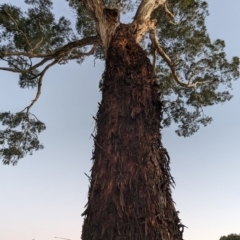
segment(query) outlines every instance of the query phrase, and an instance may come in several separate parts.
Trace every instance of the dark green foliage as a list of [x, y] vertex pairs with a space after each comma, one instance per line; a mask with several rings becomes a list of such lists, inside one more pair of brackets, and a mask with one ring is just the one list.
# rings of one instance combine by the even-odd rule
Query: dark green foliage
[[[176, 70], [184, 83], [207, 82], [192, 88], [183, 88], [177, 84], [169, 68], [163, 59], [158, 58], [156, 69], [161, 96], [161, 100], [165, 103], [164, 114], [163, 127], [169, 127], [172, 122], [178, 124], [177, 135], [186, 137], [190, 136], [200, 129], [201, 125], [205, 126], [212, 122], [212, 117], [205, 115], [203, 107], [225, 102], [230, 100], [232, 96], [229, 91], [232, 86], [232, 80], [239, 79], [239, 58], [235, 57], [229, 62], [224, 51], [225, 44], [223, 40], [218, 39], [212, 43], [207, 31], [205, 24], [205, 19], [208, 15], [208, 5], [206, 1], [198, 0], [169, 0], [168, 4], [175, 17], [174, 22], [166, 13], [164, 8], [156, 10], [152, 17], [158, 20], [158, 35], [160, 43], [163, 48], [172, 60], [176, 62]], [[95, 30], [93, 21], [86, 13], [82, 5], [76, 4], [80, 1], [73, 0], [69, 0], [70, 7], [77, 9], [78, 17], [76, 26], [79, 32], [83, 37], [93, 33]], [[128, 12], [134, 10], [138, 6], [140, 1], [124, 1], [106, 0], [105, 4], [109, 6], [114, 6], [119, 8], [124, 12]], [[103, 54], [100, 48], [95, 57], [102, 58]]]
[[28, 153], [32, 154], [32, 151], [35, 150], [43, 149], [43, 147], [40, 143], [38, 139], [38, 134], [46, 129], [45, 124], [40, 121], [33, 115], [27, 112], [21, 112], [14, 114], [9, 113], [11, 112], [2, 112], [0, 115], [0, 121], [2, 122], [2, 126], [6, 127], [5, 130], [0, 130], [0, 145], [2, 146], [0, 149], [0, 156], [3, 160], [3, 164], [13, 164], [13, 165], [17, 164], [18, 160], [24, 157]]
[[18, 7], [7, 4], [0, 5], [0, 57], [10, 69], [8, 71], [23, 73], [19, 80], [20, 87], [33, 87], [37, 86], [37, 83], [40, 76], [41, 69], [37, 70], [37, 68], [43, 67], [47, 60], [40, 62], [42, 64], [34, 65], [36, 57], [44, 57], [50, 54], [57, 49], [63, 46], [74, 39], [75, 37], [74, 33], [71, 27], [71, 22], [62, 16], [58, 21], [56, 21], [52, 12], [52, 1], [46, 0], [26, 0], [26, 4], [31, 4], [27, 12], [23, 12]]
[[[179, 77], [183, 83], [188, 84], [200, 83], [191, 88], [183, 87], [177, 83], [167, 63], [161, 58], [157, 56], [156, 71], [159, 88], [160, 100], [164, 103], [162, 127], [167, 127], [174, 123], [178, 125], [176, 132], [179, 136], [189, 136], [195, 133], [201, 125], [206, 127], [212, 120], [211, 116], [204, 115], [204, 107], [228, 101], [232, 98], [230, 91], [232, 87], [232, 81], [239, 78], [239, 57], [234, 57], [229, 62], [224, 51], [225, 44], [223, 40], [218, 39], [212, 42], [209, 37], [205, 24], [205, 19], [208, 15], [207, 2], [202, 0], [168, 0], [168, 8], [175, 16], [174, 20], [169, 17], [163, 7], [155, 11], [152, 16], [158, 22], [158, 37], [162, 48], [171, 59], [174, 64]], [[77, 43], [80, 39], [97, 35], [93, 19], [89, 16], [84, 8], [81, 0], [66, 0], [76, 14], [75, 33], [71, 26], [71, 22], [64, 17], [56, 20], [52, 12], [53, 0], [24, 0], [30, 6], [25, 13], [19, 8], [10, 4], [0, 5], [0, 70], [12, 71], [19, 74], [19, 87], [24, 88], [37, 88], [36, 98], [23, 115], [1, 115], [1, 122], [11, 119], [15, 121], [21, 116], [25, 126], [32, 126], [36, 123], [32, 120], [26, 120], [28, 116], [34, 119], [29, 110], [39, 96], [43, 77], [48, 68], [56, 64], [64, 64], [71, 60], [77, 60], [78, 64], [84, 60], [83, 55], [91, 55], [85, 52], [89, 50], [87, 44]], [[5, 163], [15, 162], [33, 149], [41, 149], [40, 145], [34, 136], [41, 131], [33, 132], [27, 127], [27, 131], [21, 129], [15, 130], [11, 127], [13, 123], [8, 122], [7, 129], [0, 133], [5, 145], [1, 151]], [[142, 1], [112, 0], [104, 0], [106, 6], [119, 8], [122, 13], [134, 12]], [[94, 58], [105, 59], [101, 45], [96, 45], [94, 51]], [[19, 139], [28, 139], [29, 143], [25, 142], [19, 145]], [[15, 146], [25, 146], [20, 148]]]
[[[3, 70], [19, 73], [19, 86], [22, 88], [37, 88], [38, 90], [35, 101], [39, 98], [43, 75], [49, 67], [57, 63], [66, 63], [68, 58], [60, 58], [56, 60], [54, 56], [50, 57], [52, 53], [76, 38], [72, 29], [70, 21], [63, 17], [56, 21], [52, 9], [52, 1], [48, 0], [25, 0], [25, 3], [30, 5], [28, 11], [24, 12], [19, 8], [10, 4], [4, 4], [0, 5], [0, 63]], [[25, 111], [14, 114], [7, 112], [0, 114], [0, 121], [3, 125], [0, 129], [0, 156], [3, 160], [4, 164], [11, 164], [15, 165], [19, 159], [24, 157], [28, 153], [32, 154], [33, 150], [38, 150], [43, 148], [38, 139], [38, 134], [45, 129], [45, 125], [29, 112], [33, 103]]]
[[87, 15], [86, 10], [82, 7], [78, 7], [77, 12], [77, 17], [76, 28], [79, 34], [83, 36], [90, 36], [96, 34], [95, 28], [94, 27], [94, 23], [92, 19], [91, 19], [89, 15]]
[[40, 0], [38, 1], [24, 1], [29, 4], [33, 4], [33, 6], [28, 9], [27, 13], [23, 13], [19, 8], [8, 4], [4, 4], [0, 6], [0, 25], [1, 29], [0, 38], [3, 43], [9, 42], [1, 46], [1, 50], [4, 51], [22, 50], [29, 53], [40, 53], [42, 54], [50, 51], [70, 41], [72, 34], [72, 30], [70, 26], [71, 25], [70, 21], [62, 17], [56, 22], [54, 16], [51, 10], [52, 2], [48, 0]]
[[37, 71], [36, 69], [26, 73], [22, 73], [19, 78], [19, 84], [21, 88], [31, 88], [29, 87], [33, 88], [37, 86], [39, 81], [40, 76], [39, 75], [39, 71]]
[[227, 236], [223, 236], [218, 240], [240, 240], [240, 235], [235, 234], [231, 234]]
[[174, 23], [169, 17], [162, 8], [154, 13], [154, 17], [158, 20], [159, 28], [159, 38], [161, 45], [165, 51], [175, 63], [179, 75], [183, 82], [193, 84], [197, 82], [205, 83], [192, 88], [185, 88], [178, 85], [175, 80], [168, 66], [162, 59], [158, 59], [156, 68], [159, 85], [161, 93], [161, 99], [165, 102], [163, 126], [167, 127], [173, 122], [178, 123], [178, 128], [175, 132], [180, 136], [189, 136], [196, 132], [201, 125], [205, 126], [211, 122], [212, 118], [205, 115], [203, 109], [205, 107], [224, 102], [229, 101], [232, 97], [229, 91], [232, 86], [232, 80], [239, 79], [239, 58], [235, 57], [230, 61], [227, 60], [224, 50], [225, 45], [224, 41], [218, 39], [212, 43], [209, 37], [205, 24], [205, 19], [208, 15], [207, 6], [207, 2], [200, 0], [168, 0], [169, 6], [175, 17]]

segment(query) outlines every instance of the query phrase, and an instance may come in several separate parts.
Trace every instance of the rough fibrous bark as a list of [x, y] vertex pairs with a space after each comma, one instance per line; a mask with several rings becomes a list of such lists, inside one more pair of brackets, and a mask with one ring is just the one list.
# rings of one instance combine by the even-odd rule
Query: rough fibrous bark
[[117, 29], [109, 46], [106, 62], [106, 69], [104, 78], [102, 99], [97, 116], [97, 133], [95, 137], [95, 149], [93, 155], [93, 163], [87, 208], [83, 214], [85, 217], [82, 234], [82, 240], [123, 240], [182, 240], [181, 224], [172, 200], [170, 187], [172, 180], [169, 170], [169, 157], [161, 142], [160, 128], [161, 114], [161, 107], [154, 69], [142, 48], [137, 43], [128, 25], [121, 24]]

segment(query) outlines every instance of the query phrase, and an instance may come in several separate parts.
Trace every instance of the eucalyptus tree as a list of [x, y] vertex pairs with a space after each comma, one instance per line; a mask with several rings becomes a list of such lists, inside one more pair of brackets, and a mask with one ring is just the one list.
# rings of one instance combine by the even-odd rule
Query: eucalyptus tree
[[[1, 43], [0, 50], [1, 70], [19, 74], [19, 87], [24, 88], [36, 88], [36, 98], [25, 108], [17, 113], [3, 112], [0, 115], [2, 126], [0, 133], [0, 153], [4, 164], [15, 164], [28, 153], [42, 148], [37, 135], [45, 129], [45, 125], [30, 110], [40, 97], [44, 74], [56, 64], [65, 64], [72, 60], [82, 63], [86, 56], [92, 55], [105, 61], [105, 68], [100, 85], [102, 92], [102, 100], [96, 118], [96, 134], [94, 138], [93, 166], [91, 172], [88, 203], [83, 214], [85, 218], [82, 233], [82, 240], [138, 239], [181, 240], [184, 226], [180, 221], [171, 196], [171, 187], [174, 183], [169, 166], [170, 159], [166, 149], [162, 146], [160, 128], [169, 126], [173, 122], [178, 124], [177, 135], [186, 137], [196, 132], [201, 125], [205, 126], [211, 122], [212, 118], [204, 115], [203, 108], [212, 105], [230, 100], [231, 96], [229, 89], [233, 81], [239, 77], [239, 57], [234, 57], [230, 62], [226, 59], [223, 40], [210, 41], [205, 24], [205, 19], [208, 14], [207, 3], [202, 0], [140, 0], [136, 1], [116, 0], [68, 0], [69, 5], [76, 13], [75, 27], [64, 17], [56, 20], [53, 14], [52, 0], [24, 0], [29, 7], [26, 12], [15, 6], [8, 4], [0, 5], [0, 37]], [[132, 21], [126, 25], [120, 22], [120, 15], [129, 13], [134, 15]]]

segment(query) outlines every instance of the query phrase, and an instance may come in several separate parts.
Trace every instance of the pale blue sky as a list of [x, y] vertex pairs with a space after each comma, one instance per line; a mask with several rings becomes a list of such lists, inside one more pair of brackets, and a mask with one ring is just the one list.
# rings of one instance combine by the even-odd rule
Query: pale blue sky
[[[91, 167], [92, 140], [90, 136], [93, 130], [94, 124], [92, 117], [97, 111], [97, 102], [101, 100], [98, 85], [104, 66], [103, 62], [98, 61], [94, 67], [94, 60], [90, 58], [80, 66], [74, 63], [52, 68], [47, 74], [44, 80], [42, 95], [40, 99], [33, 109], [34, 113], [47, 124], [47, 129], [41, 136], [45, 149], [23, 159], [19, 163], [16, 167], [0, 165], [0, 240], [51, 240], [55, 237], [64, 237], [73, 240], [80, 239], [82, 220], [81, 214], [87, 201], [88, 181], [84, 173], [89, 171]], [[171, 169], [177, 185], [173, 192], [173, 197], [183, 222], [187, 227], [184, 236], [185, 240], [218, 240], [220, 236], [232, 233], [240, 233], [240, 126], [240, 82], [235, 82], [233, 91], [234, 97], [230, 102], [204, 110], [214, 118], [213, 122], [208, 128], [203, 128], [191, 138], [180, 138], [175, 135], [174, 128], [163, 129], [163, 142], [171, 157]], [[209, 0], [210, 17], [206, 20], [211, 39], [221, 38], [225, 40], [227, 55], [230, 59], [234, 55], [240, 56], [240, 0]], [[18, 76], [4, 72], [0, 72], [0, 111], [18, 111], [22, 109], [33, 99], [34, 91], [28, 90], [23, 90], [18, 87]], [[58, 0], [56, 11], [57, 15], [66, 14], [74, 18], [73, 13], [67, 8], [64, 0]], [[0, 0], [0, 4], [7, 2], [21, 6], [24, 0], [12, 0], [6, 1]]]

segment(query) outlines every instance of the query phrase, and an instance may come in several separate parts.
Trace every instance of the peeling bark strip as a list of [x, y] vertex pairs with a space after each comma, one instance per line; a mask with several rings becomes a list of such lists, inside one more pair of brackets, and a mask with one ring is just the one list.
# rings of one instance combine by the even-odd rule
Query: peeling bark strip
[[161, 116], [161, 109], [154, 70], [144, 51], [129, 34], [129, 26], [121, 24], [118, 28], [110, 43], [106, 63], [106, 68], [103, 86], [103, 98], [97, 116], [97, 134], [95, 138], [95, 149], [93, 155], [93, 164], [87, 208], [83, 214], [85, 217], [82, 234], [82, 240], [182, 240], [181, 224], [172, 200], [170, 186], [173, 182], [169, 170], [169, 160], [166, 151], [161, 144], [160, 126]]

